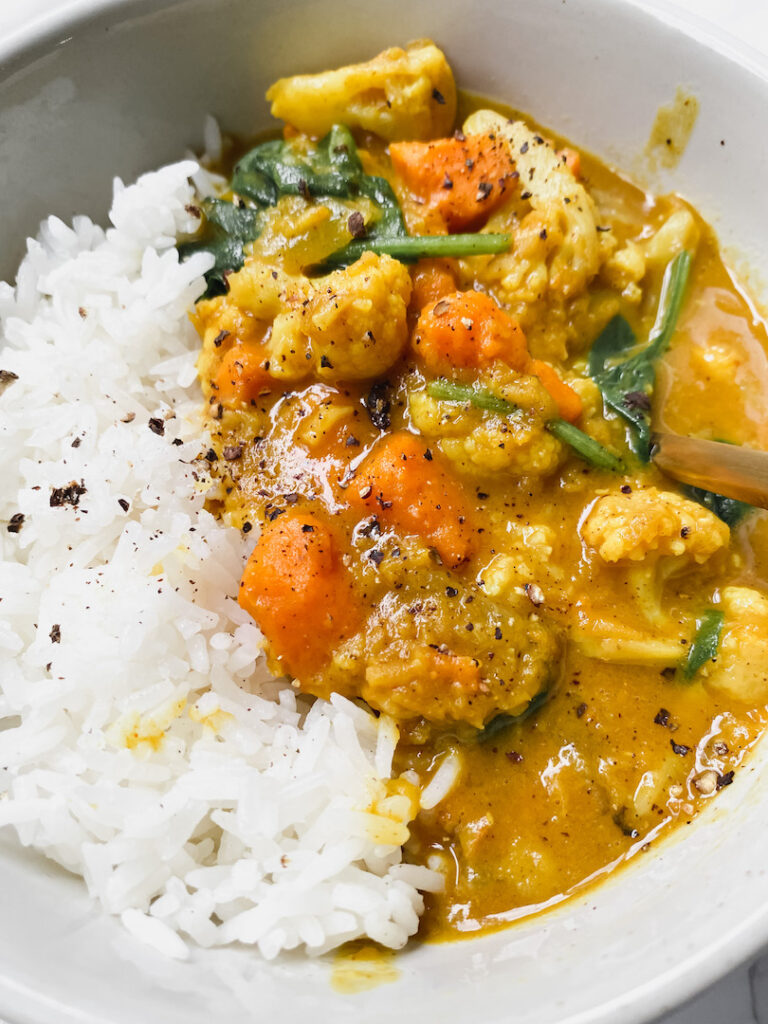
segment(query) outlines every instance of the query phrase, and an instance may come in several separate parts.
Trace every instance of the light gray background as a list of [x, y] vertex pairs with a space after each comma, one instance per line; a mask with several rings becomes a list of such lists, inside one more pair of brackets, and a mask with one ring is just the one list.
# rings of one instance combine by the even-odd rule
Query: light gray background
[[[660, 1020], [657, 1024], [768, 1024], [768, 947], [758, 959], [736, 970], [682, 1008]], [[768, 0], [667, 0], [668, 6], [675, 7], [709, 21], [716, 30], [728, 32], [732, 36], [768, 56]], [[0, 0], [0, 38], [26, 24], [73, 5], [77, 0]], [[643, 0], [631, 0], [643, 7]], [[765, 125], [768, 130], [768, 111]], [[658, 6], [651, 0], [649, 6]]]

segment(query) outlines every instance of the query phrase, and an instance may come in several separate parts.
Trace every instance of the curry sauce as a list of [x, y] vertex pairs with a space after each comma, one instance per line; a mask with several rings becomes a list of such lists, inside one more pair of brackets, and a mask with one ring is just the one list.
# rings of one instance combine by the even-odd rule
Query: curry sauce
[[[291, 168], [314, 167], [328, 124], [291, 126], [289, 85], [273, 100], [290, 126], [267, 156], [283, 160], [269, 204], [234, 186], [222, 198], [260, 221], [240, 261], [195, 308], [202, 345], [199, 367], [212, 446], [207, 458], [218, 485], [210, 506], [228, 523], [260, 535], [240, 586], [240, 600], [264, 631], [270, 667], [318, 698], [339, 692], [395, 719], [401, 733], [395, 764], [405, 783], [422, 789], [449, 758], [456, 775], [447, 794], [413, 820], [404, 856], [444, 872], [445, 892], [429, 898], [420, 934], [434, 939], [493, 928], [555, 903], [693, 817], [720, 789], [738, 781], [738, 768], [765, 726], [768, 695], [768, 524], [763, 512], [729, 507], [680, 487], [643, 458], [636, 426], [643, 416], [668, 430], [762, 448], [768, 443], [766, 330], [720, 257], [714, 233], [685, 201], [675, 196], [651, 197], [596, 160], [492, 104], [466, 102], [456, 135], [445, 68], [430, 51], [441, 77], [417, 122], [382, 112], [379, 134], [347, 112], [343, 158], [356, 187], [327, 194], [335, 149], [327, 148], [316, 180], [288, 175]], [[647, 390], [627, 391], [627, 416], [610, 406], [602, 375], [590, 371], [590, 351], [619, 321], [641, 348], [658, 326], [671, 272], [683, 253], [691, 266], [671, 341]], [[505, 250], [467, 250], [404, 263], [387, 253], [379, 220], [400, 215], [408, 237], [443, 240], [508, 238]], [[362, 255], [334, 264], [335, 253], [357, 243]], [[718, 628], [702, 639], [708, 620]]]

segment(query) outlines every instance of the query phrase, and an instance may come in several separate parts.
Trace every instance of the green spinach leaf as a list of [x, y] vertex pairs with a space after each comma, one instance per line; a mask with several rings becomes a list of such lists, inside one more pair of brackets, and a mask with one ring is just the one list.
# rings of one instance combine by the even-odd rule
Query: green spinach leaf
[[630, 354], [637, 345], [637, 339], [629, 323], [620, 314], [613, 318], [593, 344], [588, 360], [588, 371], [600, 388], [606, 404], [624, 418], [630, 424], [630, 445], [635, 454], [646, 463], [650, 457], [650, 425], [651, 401], [656, 375], [655, 361], [666, 351], [676, 326], [683, 301], [691, 263], [690, 253], [684, 249], [670, 262], [665, 271], [660, 300], [655, 322], [646, 345], [634, 354]]
[[519, 715], [513, 715], [506, 713], [501, 713], [492, 718], [478, 733], [476, 738], [478, 742], [485, 743], [497, 737], [511, 726], [523, 723], [547, 702], [549, 695], [549, 689], [544, 689], [534, 696], [524, 710]]
[[227, 274], [242, 267], [244, 260], [244, 246], [257, 237], [261, 229], [260, 214], [258, 210], [217, 199], [207, 199], [200, 204], [204, 217], [203, 227], [198, 237], [192, 241], [180, 244], [178, 248], [180, 258], [184, 259], [196, 252], [205, 251], [214, 256], [214, 265], [205, 275], [207, 287], [201, 298], [209, 298], [227, 292], [226, 278]]
[[707, 662], [716, 658], [718, 652], [724, 621], [724, 613], [716, 609], [708, 609], [697, 622], [697, 630], [693, 641], [688, 652], [687, 658], [681, 667], [681, 674], [685, 680], [690, 681]]
[[683, 490], [687, 497], [698, 502], [710, 510], [730, 527], [734, 528], [753, 510], [753, 506], [734, 498], [730, 498], [704, 489], [691, 486], [684, 486]]

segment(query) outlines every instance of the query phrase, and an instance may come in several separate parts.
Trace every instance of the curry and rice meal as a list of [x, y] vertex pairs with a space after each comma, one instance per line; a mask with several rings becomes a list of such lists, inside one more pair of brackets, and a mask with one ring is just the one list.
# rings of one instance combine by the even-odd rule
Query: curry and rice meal
[[116, 186], [110, 229], [49, 219], [29, 247], [15, 286], [0, 291], [2, 455], [0, 824], [86, 880], [91, 892], [135, 934], [175, 957], [197, 944], [254, 943], [267, 958], [297, 946], [318, 954], [361, 936], [398, 949], [415, 933], [434, 939], [487, 930], [550, 906], [655, 844], [732, 783], [768, 720], [768, 521], [759, 509], [670, 480], [651, 461], [651, 428], [765, 448], [766, 328], [722, 261], [713, 232], [679, 196], [650, 197], [593, 158], [507, 110], [459, 96], [445, 55], [426, 41], [336, 71], [278, 80], [267, 93], [282, 130], [248, 148], [209, 129], [209, 154]]

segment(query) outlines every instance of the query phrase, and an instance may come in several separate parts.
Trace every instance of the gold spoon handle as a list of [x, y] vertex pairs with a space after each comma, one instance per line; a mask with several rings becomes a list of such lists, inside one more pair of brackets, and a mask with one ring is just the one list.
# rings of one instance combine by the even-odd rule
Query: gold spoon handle
[[759, 507], [768, 508], [768, 453], [739, 446], [667, 433], [653, 433], [651, 456], [657, 466], [674, 479]]

